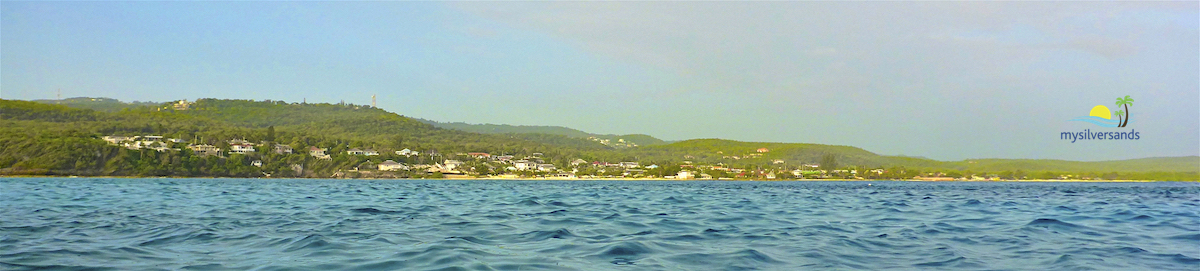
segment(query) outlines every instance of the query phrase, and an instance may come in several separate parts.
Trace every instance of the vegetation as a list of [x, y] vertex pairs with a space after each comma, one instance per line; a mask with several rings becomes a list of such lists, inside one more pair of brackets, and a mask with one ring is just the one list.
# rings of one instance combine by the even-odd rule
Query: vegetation
[[[406, 165], [435, 164], [451, 158], [464, 161], [463, 168], [471, 175], [513, 174], [538, 177], [549, 173], [530, 171], [512, 171], [501, 165], [474, 160], [465, 153], [478, 152], [519, 157], [537, 156], [549, 164], [582, 175], [611, 176], [670, 176], [681, 171], [718, 178], [873, 178], [888, 179], [922, 177], [1020, 179], [1119, 179], [1200, 180], [1200, 157], [1174, 157], [1095, 162], [1017, 159], [986, 159], [948, 162], [916, 157], [882, 156], [856, 147], [814, 144], [744, 142], [716, 139], [699, 139], [629, 148], [614, 148], [590, 139], [561, 134], [520, 132], [476, 133], [440, 128], [428, 123], [367, 106], [348, 104], [313, 104], [264, 101], [200, 99], [184, 110], [175, 110], [172, 104], [106, 107], [105, 111], [68, 103], [0, 100], [0, 157], [0, 175], [63, 175], [287, 177], [441, 177], [442, 173], [428, 174], [421, 170], [390, 172], [363, 171], [389, 159]], [[101, 137], [106, 136], [158, 135], [187, 140], [187, 143], [164, 143], [174, 150], [129, 149], [104, 142]], [[262, 144], [255, 153], [200, 157], [187, 149], [187, 144], [209, 144], [227, 151], [233, 138]], [[637, 162], [646, 167], [633, 170], [589, 166], [591, 162]], [[330, 159], [319, 159], [307, 154], [307, 148], [314, 146], [326, 149]], [[380, 156], [349, 155], [345, 152], [354, 148], [376, 150]], [[291, 147], [295, 153], [273, 153], [275, 144]], [[416, 156], [400, 156], [395, 151], [408, 148], [422, 153]], [[589, 164], [571, 165], [574, 159], [582, 159]]]
[[536, 126], [514, 125], [490, 124], [469, 124], [461, 122], [445, 123], [421, 119], [416, 119], [422, 122], [432, 125], [439, 128], [451, 129], [475, 133], [490, 134], [532, 134], [555, 135], [564, 136], [570, 138], [580, 138], [584, 139], [591, 138], [598, 140], [607, 140], [611, 142], [618, 142], [622, 141], [631, 143], [641, 146], [659, 145], [668, 143], [662, 140], [648, 135], [640, 134], [619, 135], [605, 134], [593, 134], [570, 128], [558, 126]]

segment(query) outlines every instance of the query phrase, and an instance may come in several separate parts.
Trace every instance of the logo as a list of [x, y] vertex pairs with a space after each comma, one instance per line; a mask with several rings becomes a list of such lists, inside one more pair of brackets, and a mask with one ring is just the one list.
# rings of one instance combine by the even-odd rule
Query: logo
[[[1115, 119], [1113, 112], [1107, 107], [1103, 105], [1098, 105], [1092, 108], [1088, 116], [1078, 117], [1069, 121], [1079, 121], [1091, 123], [1103, 127], [1119, 128], [1126, 127], [1130, 121], [1129, 107], [1133, 104], [1134, 100], [1127, 95], [1125, 97], [1116, 99], [1116, 105], [1119, 110], [1115, 112]], [[1070, 140], [1072, 144], [1079, 140], [1140, 140], [1140, 133], [1131, 129], [1127, 132], [1092, 132], [1089, 128], [1081, 132], [1064, 132], [1060, 133], [1060, 139], [1065, 140]]]
[[1127, 95], [1123, 98], [1118, 97], [1116, 100], [1116, 105], [1119, 110], [1115, 112], [1116, 118], [1113, 117], [1114, 113], [1107, 107], [1103, 105], [1097, 105], [1092, 108], [1088, 116], [1077, 117], [1069, 121], [1080, 121], [1092, 123], [1104, 127], [1126, 127], [1129, 123], [1129, 107], [1133, 104], [1134, 100]]

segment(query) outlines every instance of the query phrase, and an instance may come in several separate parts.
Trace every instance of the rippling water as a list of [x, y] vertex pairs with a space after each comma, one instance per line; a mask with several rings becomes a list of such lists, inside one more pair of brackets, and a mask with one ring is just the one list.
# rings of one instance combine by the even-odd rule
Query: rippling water
[[1200, 270], [1200, 185], [1193, 183], [941, 183], [919, 182], [688, 182], [361, 180], [157, 179], [0, 179], [0, 269], [40, 269], [351, 270], [738, 270], [853, 269]]

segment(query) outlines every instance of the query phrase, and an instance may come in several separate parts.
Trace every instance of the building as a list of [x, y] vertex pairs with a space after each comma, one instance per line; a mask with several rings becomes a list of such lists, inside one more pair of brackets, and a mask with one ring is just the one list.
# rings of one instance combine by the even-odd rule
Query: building
[[349, 155], [363, 155], [366, 153], [362, 150], [357, 148], [353, 148], [345, 152]]
[[488, 153], [478, 153], [472, 152], [474, 153], [468, 153], [466, 154], [476, 159], [487, 159], [491, 157], [492, 156]]
[[537, 163], [532, 161], [526, 160], [518, 160], [513, 163], [513, 165], [516, 170], [521, 170], [519, 171], [528, 170], [535, 170], [537, 167]]
[[376, 156], [380, 154], [376, 151], [371, 149], [366, 149], [368, 150], [363, 150], [363, 155], [368, 156]]
[[759, 153], [764, 153], [769, 152], [769, 149], [767, 148], [760, 148], [756, 150]]
[[319, 159], [331, 159], [331, 157], [327, 154], [325, 152], [327, 149], [315, 147], [316, 146], [313, 146], [308, 149], [310, 155]]
[[637, 162], [623, 162], [619, 163], [619, 166], [625, 168], [634, 168], [639, 167], [639, 163]]
[[239, 144], [235, 145], [230, 145], [230, 151], [231, 155], [232, 153], [247, 154], [255, 152], [255, 150], [253, 146], [248, 144]]
[[293, 149], [291, 146], [279, 144], [274, 145], [274, 152], [277, 154], [291, 154], [293, 153]]
[[206, 156], [210, 155], [219, 156], [220, 154], [220, 149], [216, 146], [204, 144], [196, 145], [194, 144], [187, 147], [192, 150], [194, 154], [202, 156]]
[[104, 140], [109, 143], [114, 145], [118, 145], [119, 143], [124, 142], [133, 141], [134, 139], [133, 137], [121, 136], [104, 136], [103, 139]]
[[575, 159], [570, 162], [571, 167], [572, 166], [577, 166], [583, 164], [587, 164], [588, 162], [582, 159]]
[[676, 178], [677, 179], [691, 179], [695, 178], [695, 175], [692, 173], [688, 171], [681, 171], [677, 173]]
[[419, 152], [413, 151], [407, 148], [399, 151], [394, 152], [398, 155], [402, 155], [407, 157], [419, 155]]
[[463, 163], [463, 162], [455, 160], [445, 160], [443, 163], [445, 169], [448, 170], [455, 170], [460, 167]]
[[383, 171], [409, 170], [409, 167], [400, 163], [398, 163], [392, 160], [386, 160], [378, 165], [378, 170]]
[[546, 172], [555, 171], [556, 169], [556, 167], [552, 164], [538, 164], [537, 166], [537, 170], [540, 171]]

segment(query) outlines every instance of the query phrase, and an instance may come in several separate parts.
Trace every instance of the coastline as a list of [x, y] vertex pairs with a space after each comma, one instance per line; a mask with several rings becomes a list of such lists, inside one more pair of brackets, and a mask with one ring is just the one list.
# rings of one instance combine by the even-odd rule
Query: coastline
[[651, 178], [578, 178], [556, 177], [536, 177], [528, 178], [497, 176], [483, 177], [458, 176], [451, 178], [434, 179], [430, 178], [292, 178], [258, 177], [249, 178], [243, 177], [190, 177], [168, 176], [60, 176], [34, 175], [2, 175], [0, 178], [108, 178], [131, 179], [301, 179], [324, 180], [497, 180], [520, 181], [675, 181], [679, 182], [698, 181], [756, 182], [798, 182], [802, 181], [821, 182], [825, 181], [834, 182], [843, 182], [850, 181], [861, 182], [884, 181], [919, 182], [1018, 182], [1041, 183], [1133, 183], [1156, 182], [1195, 182], [1193, 181], [1149, 180], [1109, 180], [1047, 179], [1009, 180], [939, 180], [917, 179], [683, 179]]

